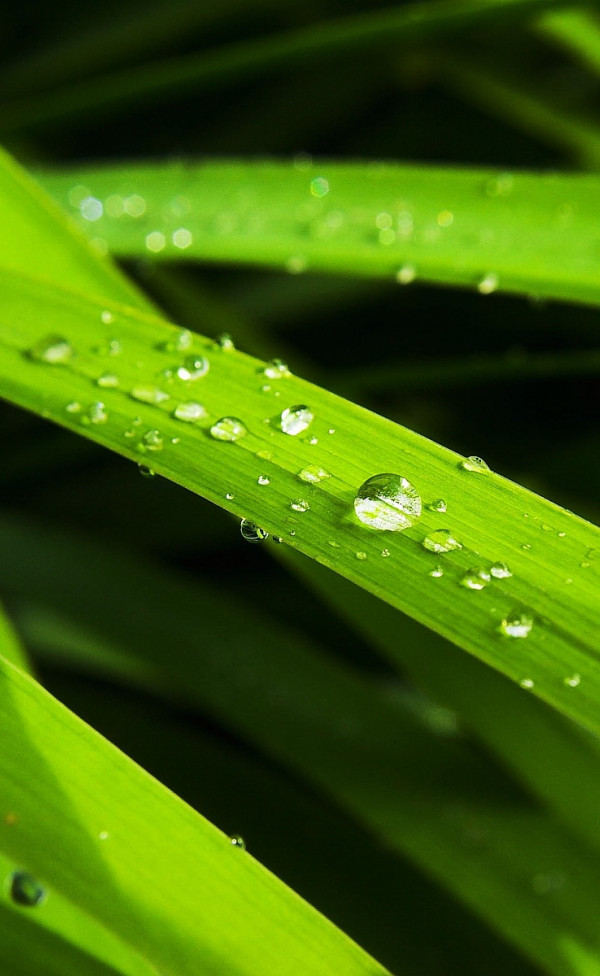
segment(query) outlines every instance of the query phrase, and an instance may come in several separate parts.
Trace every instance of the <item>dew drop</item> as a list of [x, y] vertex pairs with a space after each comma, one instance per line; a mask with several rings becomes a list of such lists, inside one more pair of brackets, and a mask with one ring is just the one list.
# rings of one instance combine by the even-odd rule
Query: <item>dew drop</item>
[[265, 449], [262, 450], [258, 452], [257, 451], [256, 457], [266, 460], [271, 460], [272, 458], [272, 454], [269, 450]]
[[363, 551], [357, 551], [355, 555], [357, 560], [363, 561], [367, 559], [367, 554]]
[[509, 578], [513, 575], [506, 564], [506, 563], [498, 561], [492, 564], [489, 571], [492, 577], [499, 579]]
[[227, 492], [225, 496], [226, 500], [228, 500], [230, 501], [234, 499], [234, 493], [230, 492]]
[[57, 365], [64, 364], [70, 361], [74, 354], [73, 348], [67, 339], [59, 335], [53, 334], [49, 334], [40, 339], [28, 352], [29, 358], [35, 361], [42, 362], [53, 365]]
[[168, 340], [161, 345], [161, 348], [168, 352], [182, 352], [187, 350], [191, 347], [193, 339], [192, 333], [187, 329], [180, 329]]
[[576, 687], [580, 684], [581, 678], [580, 674], [576, 673], [565, 677], [563, 680], [564, 685], [568, 687]]
[[234, 341], [230, 333], [224, 332], [216, 336], [215, 343], [220, 349], [225, 352], [232, 352], [235, 348]]
[[139, 442], [139, 446], [141, 450], [155, 451], [154, 452], [162, 450], [164, 446], [164, 438], [160, 431], [156, 429], [150, 429], [144, 433]]
[[184, 381], [195, 380], [200, 378], [206, 375], [209, 369], [209, 361], [203, 356], [187, 356], [177, 370], [177, 376]]
[[447, 529], [437, 529], [428, 534], [422, 543], [423, 547], [429, 551], [438, 554], [459, 550], [463, 548], [461, 543], [455, 539], [451, 531]]
[[298, 475], [299, 479], [310, 484], [316, 484], [330, 477], [330, 473], [323, 468], [317, 465], [308, 465], [300, 471]]
[[485, 473], [490, 471], [490, 469], [486, 462], [481, 457], [475, 456], [470, 456], [459, 462], [459, 467], [467, 471], [474, 473]]
[[428, 510], [439, 513], [443, 514], [447, 512], [447, 504], [445, 500], [440, 498], [427, 505]]
[[252, 543], [260, 543], [268, 538], [269, 533], [256, 525], [256, 523], [248, 519], [242, 519], [240, 523], [240, 532], [245, 541]]
[[301, 498], [297, 498], [290, 502], [290, 506], [295, 512], [303, 513], [310, 509], [310, 505], [306, 500]]
[[111, 324], [114, 319], [114, 315], [110, 310], [106, 309], [101, 312], [101, 316], [100, 316], [102, 324]]
[[478, 292], [483, 295], [487, 295], [496, 291], [499, 285], [499, 277], [494, 273], [486, 273], [479, 281], [477, 285]]
[[177, 419], [189, 423], [193, 423], [207, 417], [207, 411], [203, 405], [195, 401], [186, 401], [178, 404], [173, 412], [173, 416]]
[[314, 418], [312, 411], [306, 405], [299, 405], [285, 408], [281, 413], [280, 420], [281, 430], [288, 435], [295, 436], [307, 429]]
[[268, 362], [260, 371], [269, 379], [275, 379], [286, 378], [292, 375], [287, 365], [283, 360], [275, 358]]
[[170, 398], [169, 394], [154, 385], [136, 385], [130, 392], [130, 396], [137, 401], [156, 405], [168, 401]]
[[236, 442], [247, 434], [247, 430], [242, 421], [236, 418], [227, 416], [219, 419], [210, 427], [210, 434], [213, 439], [228, 442]]
[[399, 284], [406, 285], [414, 282], [417, 276], [417, 271], [414, 265], [406, 264], [400, 268], [396, 274], [396, 280]]
[[17, 870], [12, 873], [8, 880], [8, 884], [10, 896], [14, 902], [22, 906], [29, 907], [35, 907], [41, 904], [46, 898], [46, 892], [44, 888], [32, 875], [25, 871]]
[[115, 338], [111, 338], [94, 350], [101, 356], [116, 356], [121, 354], [122, 348], [120, 340]]
[[104, 388], [117, 388], [119, 385], [119, 379], [117, 375], [111, 372], [106, 372], [97, 377], [96, 383], [99, 387]]
[[386, 558], [390, 557], [391, 553], [389, 549], [388, 548], [384, 548], [381, 552], [381, 557]]
[[292, 255], [285, 261], [285, 270], [291, 274], [301, 274], [307, 270], [308, 264], [307, 258], [303, 255]]
[[71, 401], [66, 404], [65, 409], [67, 413], [74, 414], [81, 412], [81, 404], [77, 401]]
[[530, 678], [524, 678], [519, 681], [520, 687], [524, 689], [532, 689], [534, 686], [534, 681]]
[[270, 484], [270, 479], [265, 475], [260, 475], [257, 480], [257, 483], [260, 485], [265, 486]]
[[417, 491], [406, 478], [392, 473], [383, 473], [371, 477], [361, 485], [354, 500], [354, 510], [359, 520], [364, 524], [376, 529], [392, 531], [401, 531], [411, 526], [421, 516], [421, 499]]
[[100, 401], [96, 401], [90, 405], [81, 417], [82, 423], [86, 424], [98, 425], [106, 423], [108, 419], [108, 415], [104, 403]]
[[485, 569], [470, 569], [461, 580], [461, 585], [472, 590], [480, 590], [484, 589], [490, 581], [490, 575]]
[[533, 619], [532, 615], [525, 611], [521, 611], [517, 610], [510, 613], [501, 621], [499, 628], [500, 633], [508, 637], [515, 638], [527, 638], [533, 626]]
[[230, 841], [231, 845], [242, 850], [246, 850], [246, 843], [244, 839], [239, 835], [234, 835], [230, 837]]
[[444, 574], [443, 568], [441, 566], [437, 565], [434, 569], [429, 572], [429, 576], [436, 578], [441, 578]]

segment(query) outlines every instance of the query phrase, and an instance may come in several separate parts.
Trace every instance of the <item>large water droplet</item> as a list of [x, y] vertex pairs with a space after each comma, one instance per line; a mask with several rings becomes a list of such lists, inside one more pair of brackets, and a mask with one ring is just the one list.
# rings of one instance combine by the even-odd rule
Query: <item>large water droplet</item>
[[290, 506], [295, 512], [303, 513], [310, 509], [310, 505], [306, 500], [301, 498], [297, 498], [290, 502]]
[[40, 339], [28, 352], [29, 359], [54, 365], [64, 364], [70, 361], [74, 354], [73, 348], [67, 339], [59, 335], [53, 334], [49, 334]]
[[391, 473], [383, 473], [371, 477], [361, 485], [354, 500], [354, 509], [357, 516], [362, 523], [376, 529], [392, 531], [401, 531], [411, 526], [421, 515], [421, 499], [417, 491], [407, 479], [399, 475]]
[[247, 435], [247, 429], [241, 420], [233, 417], [222, 417], [213, 424], [210, 429], [210, 434], [213, 438], [221, 441], [234, 442]]
[[206, 375], [209, 369], [209, 361], [203, 356], [197, 356], [193, 355], [185, 358], [183, 362], [177, 369], [177, 376], [184, 381], [195, 380], [200, 378]]
[[139, 442], [140, 449], [154, 452], [162, 450], [164, 446], [164, 438], [160, 431], [156, 429], [150, 429], [144, 433]]
[[10, 875], [9, 882], [9, 892], [11, 897], [14, 902], [22, 906], [29, 907], [34, 907], [39, 905], [45, 900], [46, 892], [43, 886], [30, 874], [24, 871], [19, 870], [14, 872]]
[[316, 484], [330, 477], [329, 472], [317, 465], [307, 465], [303, 470], [299, 472], [298, 477], [304, 482], [312, 484]]
[[203, 405], [194, 401], [186, 401], [178, 404], [172, 414], [175, 418], [188, 423], [193, 423], [207, 416], [207, 411]]
[[533, 626], [533, 616], [526, 611], [516, 610], [507, 615], [500, 623], [499, 630], [504, 636], [515, 638], [527, 638]]
[[475, 456], [470, 456], [459, 462], [459, 467], [460, 467], [467, 471], [475, 473], [485, 473], [490, 471], [490, 469], [486, 462], [481, 457]]
[[312, 411], [306, 405], [298, 405], [284, 409], [281, 414], [280, 421], [281, 428], [283, 432], [289, 435], [294, 436], [306, 430], [314, 418]]
[[269, 533], [257, 526], [255, 522], [247, 519], [242, 519], [240, 523], [240, 532], [245, 541], [252, 543], [258, 543], [263, 541], [268, 538]]
[[462, 545], [459, 541], [455, 539], [451, 531], [447, 529], [440, 529], [432, 531], [423, 541], [422, 544], [425, 549], [434, 553], [440, 554], [462, 549]]

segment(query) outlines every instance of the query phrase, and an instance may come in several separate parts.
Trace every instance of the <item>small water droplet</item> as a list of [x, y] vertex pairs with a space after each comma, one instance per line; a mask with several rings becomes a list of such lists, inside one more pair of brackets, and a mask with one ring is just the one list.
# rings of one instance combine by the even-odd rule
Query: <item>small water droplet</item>
[[422, 546], [429, 551], [438, 554], [459, 550], [463, 548], [461, 543], [455, 539], [451, 531], [447, 529], [438, 529], [429, 533], [422, 543]]
[[164, 438], [160, 431], [156, 429], [150, 429], [144, 433], [139, 442], [139, 446], [141, 450], [155, 451], [154, 452], [162, 450], [164, 446]]
[[563, 538], [566, 536], [566, 532], [564, 531], [560, 531], [556, 533], [559, 538]]
[[286, 378], [292, 375], [287, 365], [283, 360], [275, 358], [266, 364], [264, 368], [259, 371], [269, 379], [275, 379]]
[[318, 444], [318, 438], [313, 436], [309, 440], [308, 438], [308, 443], [313, 446]]
[[481, 457], [475, 456], [470, 456], [459, 462], [459, 467], [467, 471], [474, 473], [485, 473], [490, 471], [490, 469], [486, 462]]
[[429, 572], [429, 576], [436, 578], [441, 578], [444, 574], [443, 568], [441, 566], [437, 565], [434, 569]]
[[189, 423], [193, 423], [199, 420], [206, 418], [208, 414], [204, 406], [196, 401], [186, 401], [178, 404], [173, 412], [173, 416], [177, 419]]
[[225, 352], [230, 352], [234, 350], [235, 346], [234, 341], [231, 335], [227, 332], [223, 332], [216, 337], [215, 342], [220, 349]]
[[82, 424], [90, 425], [88, 424], [97, 425], [106, 423], [108, 419], [108, 414], [104, 403], [100, 401], [96, 401], [89, 406], [81, 417]]
[[452, 212], [448, 210], [444, 210], [439, 212], [436, 219], [438, 226], [445, 228], [451, 225], [454, 220], [454, 216]]
[[445, 500], [440, 498], [430, 503], [427, 507], [429, 511], [445, 514], [447, 511], [447, 504]]
[[234, 835], [230, 837], [230, 841], [231, 845], [242, 850], [246, 850], [246, 843], [244, 839], [239, 835]]
[[46, 897], [46, 892], [43, 886], [32, 875], [25, 871], [17, 870], [10, 875], [8, 881], [9, 894], [13, 901], [18, 904], [25, 907], [35, 907], [43, 903]]
[[111, 324], [114, 319], [114, 315], [110, 310], [106, 309], [101, 312], [101, 316], [100, 316], [102, 324]]
[[226, 500], [228, 500], [230, 501], [234, 499], [234, 493], [230, 492], [227, 492], [225, 496]]
[[502, 579], [511, 577], [512, 573], [509, 569], [506, 563], [498, 561], [492, 564], [490, 568], [490, 572], [491, 576], [497, 579]]
[[524, 689], [532, 689], [534, 686], [534, 681], [530, 678], [524, 678], [519, 681], [520, 687]]
[[271, 460], [272, 458], [272, 452], [266, 449], [260, 450], [262, 451], [257, 452], [256, 457], [266, 460]]
[[399, 475], [391, 473], [383, 473], [371, 477], [361, 485], [354, 500], [354, 509], [358, 518], [362, 523], [379, 530], [400, 531], [410, 527], [421, 516], [421, 499], [417, 491], [407, 479]]
[[478, 292], [483, 295], [488, 295], [496, 291], [499, 285], [499, 277], [494, 273], [488, 273], [481, 277], [477, 285]]
[[203, 356], [192, 355], [185, 358], [183, 362], [177, 369], [177, 376], [183, 381], [196, 380], [205, 376], [209, 370], [209, 361]]
[[310, 507], [309, 503], [304, 499], [298, 498], [290, 501], [290, 506], [294, 511], [302, 513], [306, 512]]
[[469, 589], [476, 590], [480, 590], [484, 589], [490, 581], [490, 575], [485, 569], [470, 569], [461, 580], [461, 585]]
[[297, 254], [289, 256], [285, 263], [285, 269], [288, 273], [298, 275], [306, 271], [308, 267], [308, 262], [306, 256]]
[[159, 231], [153, 231], [146, 235], [145, 240], [146, 249], [153, 253], [157, 253], [164, 249], [166, 242], [165, 235]]
[[119, 377], [114, 373], [110, 372], [106, 372], [97, 377], [96, 384], [102, 388], [117, 388], [119, 385]]
[[386, 558], [390, 557], [391, 553], [389, 549], [388, 548], [384, 548], [381, 552], [381, 557]]
[[256, 525], [256, 523], [248, 519], [242, 519], [240, 523], [240, 532], [245, 541], [252, 543], [260, 543], [268, 538], [269, 533]]
[[307, 429], [314, 418], [312, 411], [306, 405], [296, 405], [283, 410], [280, 417], [280, 422], [281, 430], [288, 435], [295, 436]]
[[318, 198], [322, 198], [329, 193], [330, 188], [328, 180], [323, 177], [316, 177], [310, 181], [310, 191], [312, 195]]
[[531, 550], [532, 547], [531, 544], [527, 543], [521, 545], [521, 549], [527, 551]]
[[508, 173], [502, 173], [497, 176], [487, 181], [484, 187], [484, 191], [486, 195], [491, 197], [504, 196], [508, 196], [513, 191], [514, 179], [512, 175]]
[[210, 434], [213, 439], [229, 442], [236, 442], [247, 434], [247, 430], [242, 421], [234, 417], [222, 417], [213, 424], [210, 429]]
[[355, 555], [356, 555], [356, 559], [363, 561], [367, 559], [367, 554], [363, 551], [357, 551]]
[[75, 414], [81, 412], [81, 404], [77, 401], [71, 401], [65, 405], [65, 409], [68, 413]]
[[193, 336], [190, 330], [186, 329], [180, 329], [173, 334], [170, 339], [161, 344], [160, 348], [168, 352], [182, 352], [189, 349], [191, 347], [193, 340]]
[[99, 832], [98, 837], [99, 840], [103, 841], [107, 840], [110, 836], [109, 832], [105, 830], [103, 830]]
[[64, 364], [70, 361], [74, 354], [73, 348], [67, 339], [57, 334], [48, 334], [39, 340], [28, 352], [28, 357], [35, 361], [42, 362], [53, 365], [59, 365]]
[[156, 405], [167, 401], [171, 398], [169, 394], [154, 385], [136, 385], [130, 392], [130, 396], [137, 401]]
[[414, 265], [406, 264], [401, 267], [396, 274], [396, 280], [399, 284], [406, 285], [414, 282], [417, 276], [417, 271]]
[[515, 638], [527, 638], [533, 626], [533, 616], [526, 611], [522, 611], [516, 610], [507, 615], [501, 622], [499, 628], [500, 633], [508, 637]]
[[563, 680], [564, 685], [570, 687], [577, 687], [581, 681], [581, 676], [577, 672], [573, 674], [565, 677]]
[[257, 480], [257, 483], [260, 485], [265, 486], [270, 484], [270, 480], [268, 476], [264, 475], [260, 475]]
[[100, 345], [96, 347], [94, 351], [101, 356], [116, 356], [121, 354], [122, 350], [122, 346], [120, 340], [113, 338], [108, 339]]
[[329, 428], [328, 430], [328, 434], [330, 435], [334, 435], [336, 433], [336, 429], [334, 428]]
[[189, 229], [184, 227], [180, 227], [174, 231], [171, 236], [172, 242], [174, 246], [181, 250], [185, 249], [191, 245], [193, 238], [193, 236]]

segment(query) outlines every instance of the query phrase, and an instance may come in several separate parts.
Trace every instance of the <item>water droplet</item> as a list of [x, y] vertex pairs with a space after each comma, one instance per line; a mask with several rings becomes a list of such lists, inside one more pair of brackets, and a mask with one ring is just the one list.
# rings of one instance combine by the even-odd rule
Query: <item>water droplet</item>
[[570, 687], [576, 687], [580, 684], [581, 678], [580, 674], [576, 673], [565, 677], [563, 680], [564, 685]]
[[391, 553], [389, 549], [388, 548], [384, 548], [381, 552], [381, 557], [386, 558], [390, 557]]
[[40, 339], [28, 352], [29, 359], [54, 365], [64, 364], [70, 361], [74, 354], [74, 351], [69, 341], [64, 337], [54, 334], [49, 334]]
[[301, 481], [306, 481], [307, 484], [312, 485], [318, 485], [320, 481], [325, 481], [326, 478], [331, 478], [330, 472], [322, 468], [317, 464], [308, 464], [297, 474]]
[[510, 613], [500, 623], [499, 630], [503, 635], [514, 638], [527, 638], [533, 626], [533, 616], [526, 611], [521, 611], [517, 610]]
[[524, 689], [532, 689], [534, 686], [534, 681], [530, 678], [524, 678], [519, 681], [520, 687]]
[[470, 569], [461, 580], [461, 585], [472, 590], [482, 590], [490, 582], [490, 575], [485, 569]]
[[489, 472], [490, 469], [486, 462], [480, 457], [476, 456], [470, 456], [459, 462], [459, 467], [467, 471], [475, 473], [482, 473]]
[[65, 405], [65, 409], [68, 413], [73, 414], [79, 413], [81, 410], [81, 404], [77, 401], [71, 401]]
[[139, 446], [141, 450], [156, 451], [162, 450], [164, 446], [164, 438], [160, 431], [156, 429], [150, 429], [143, 434], [139, 442]]
[[225, 352], [232, 352], [235, 348], [234, 341], [230, 333], [224, 332], [216, 336], [215, 343], [220, 349]]
[[486, 182], [484, 189], [485, 194], [490, 197], [507, 196], [512, 192], [514, 181], [513, 176], [508, 173], [502, 173]]
[[308, 438], [308, 443], [313, 446], [318, 444], [318, 438], [313, 436], [309, 440]]
[[111, 338], [96, 348], [95, 351], [102, 356], [116, 356], [121, 354], [122, 350], [121, 342], [115, 338]]
[[230, 501], [234, 499], [234, 493], [230, 492], [227, 492], [225, 496], [226, 500], [228, 500]]
[[566, 536], [566, 532], [564, 531], [560, 531], [556, 533], [559, 538], [563, 538]]
[[173, 231], [171, 238], [173, 245], [179, 249], [185, 249], [191, 245], [193, 239], [193, 235], [188, 228], [181, 227]]
[[283, 541], [282, 537], [277, 536], [273, 536], [272, 539], [273, 542], [277, 544], [279, 544], [283, 543]]
[[483, 295], [487, 295], [496, 291], [499, 285], [499, 277], [494, 273], [487, 273], [478, 281], [477, 288], [478, 292]]
[[294, 511], [302, 513], [306, 512], [310, 507], [309, 503], [304, 499], [298, 498], [290, 501], [290, 506]]
[[17, 870], [10, 875], [8, 882], [10, 896], [14, 902], [22, 906], [29, 907], [35, 907], [41, 904], [46, 898], [46, 892], [44, 888], [32, 875], [25, 871]]
[[328, 180], [323, 177], [316, 177], [310, 181], [310, 191], [312, 195], [318, 198], [322, 198], [329, 193], [330, 188]]
[[106, 388], [117, 388], [119, 385], [119, 379], [117, 375], [113, 373], [109, 372], [105, 372], [97, 378], [96, 383], [99, 387]]
[[103, 830], [99, 832], [98, 837], [99, 840], [103, 841], [107, 840], [110, 836], [109, 832], [105, 830]]
[[106, 423], [108, 419], [108, 415], [104, 403], [100, 401], [96, 401], [89, 406], [81, 418], [82, 423], [97, 425]]
[[528, 543], [525, 543], [521, 545], [521, 549], [527, 551], [531, 550], [532, 546]]
[[171, 395], [153, 385], [136, 385], [130, 392], [130, 396], [137, 401], [156, 405], [169, 400]]
[[359, 551], [354, 555], [356, 555], [356, 559], [363, 561], [367, 559], [367, 554], [363, 551]]
[[436, 578], [441, 578], [444, 574], [443, 568], [441, 566], [437, 565], [434, 569], [429, 572], [429, 576]]
[[161, 344], [160, 348], [167, 352], [182, 352], [187, 350], [191, 347], [193, 340], [193, 336], [190, 330], [186, 329], [180, 329], [172, 335], [170, 339]]
[[100, 317], [103, 324], [111, 324], [115, 318], [113, 314], [110, 310], [104, 309], [101, 313]]
[[277, 379], [289, 377], [291, 374], [286, 363], [280, 359], [275, 358], [269, 361], [261, 371], [268, 379]]
[[371, 477], [361, 485], [354, 500], [354, 510], [359, 520], [364, 524], [376, 529], [392, 531], [401, 531], [411, 526], [421, 516], [421, 499], [417, 491], [405, 477], [391, 473], [383, 473]]
[[306, 405], [297, 405], [283, 410], [280, 417], [280, 423], [282, 431], [289, 435], [294, 436], [306, 430], [314, 418], [312, 411]]
[[462, 549], [462, 545], [459, 541], [455, 539], [451, 531], [447, 529], [440, 529], [432, 531], [423, 541], [422, 544], [425, 549], [436, 554], [440, 554]]
[[399, 284], [406, 285], [414, 282], [417, 276], [417, 271], [414, 265], [406, 264], [401, 267], [396, 274], [396, 280]]
[[445, 228], [451, 225], [454, 220], [454, 216], [452, 212], [448, 210], [444, 210], [437, 214], [436, 221], [439, 227]]
[[193, 423], [208, 416], [207, 412], [204, 406], [196, 401], [186, 401], [178, 404], [173, 412], [173, 416], [177, 419], [189, 423]]
[[217, 440], [231, 442], [237, 441], [247, 434], [247, 430], [242, 421], [234, 417], [222, 417], [213, 424], [210, 429], [210, 433], [211, 437]]
[[248, 519], [242, 519], [240, 523], [240, 532], [245, 541], [252, 543], [258, 543], [263, 541], [268, 538], [269, 533], [256, 525], [256, 523]]
[[246, 850], [246, 842], [241, 836], [237, 835], [230, 836], [230, 841], [231, 845], [242, 850]]
[[328, 430], [328, 434], [330, 435], [334, 435], [336, 432], [335, 428], [329, 428]]
[[270, 484], [270, 480], [268, 476], [264, 475], [260, 475], [257, 480], [257, 483], [260, 485], [265, 486]]
[[177, 370], [177, 376], [184, 381], [195, 380], [200, 378], [206, 375], [209, 369], [209, 361], [203, 356], [187, 356]]
[[447, 510], [447, 504], [445, 500], [440, 498], [430, 503], [427, 507], [430, 511], [444, 514]]
[[292, 255], [285, 261], [285, 268], [288, 273], [293, 274], [301, 274], [307, 270], [308, 266], [307, 258], [303, 255], [299, 255]]
[[499, 561], [492, 564], [490, 568], [490, 572], [491, 576], [497, 579], [502, 579], [511, 577], [513, 575], [506, 564]]

